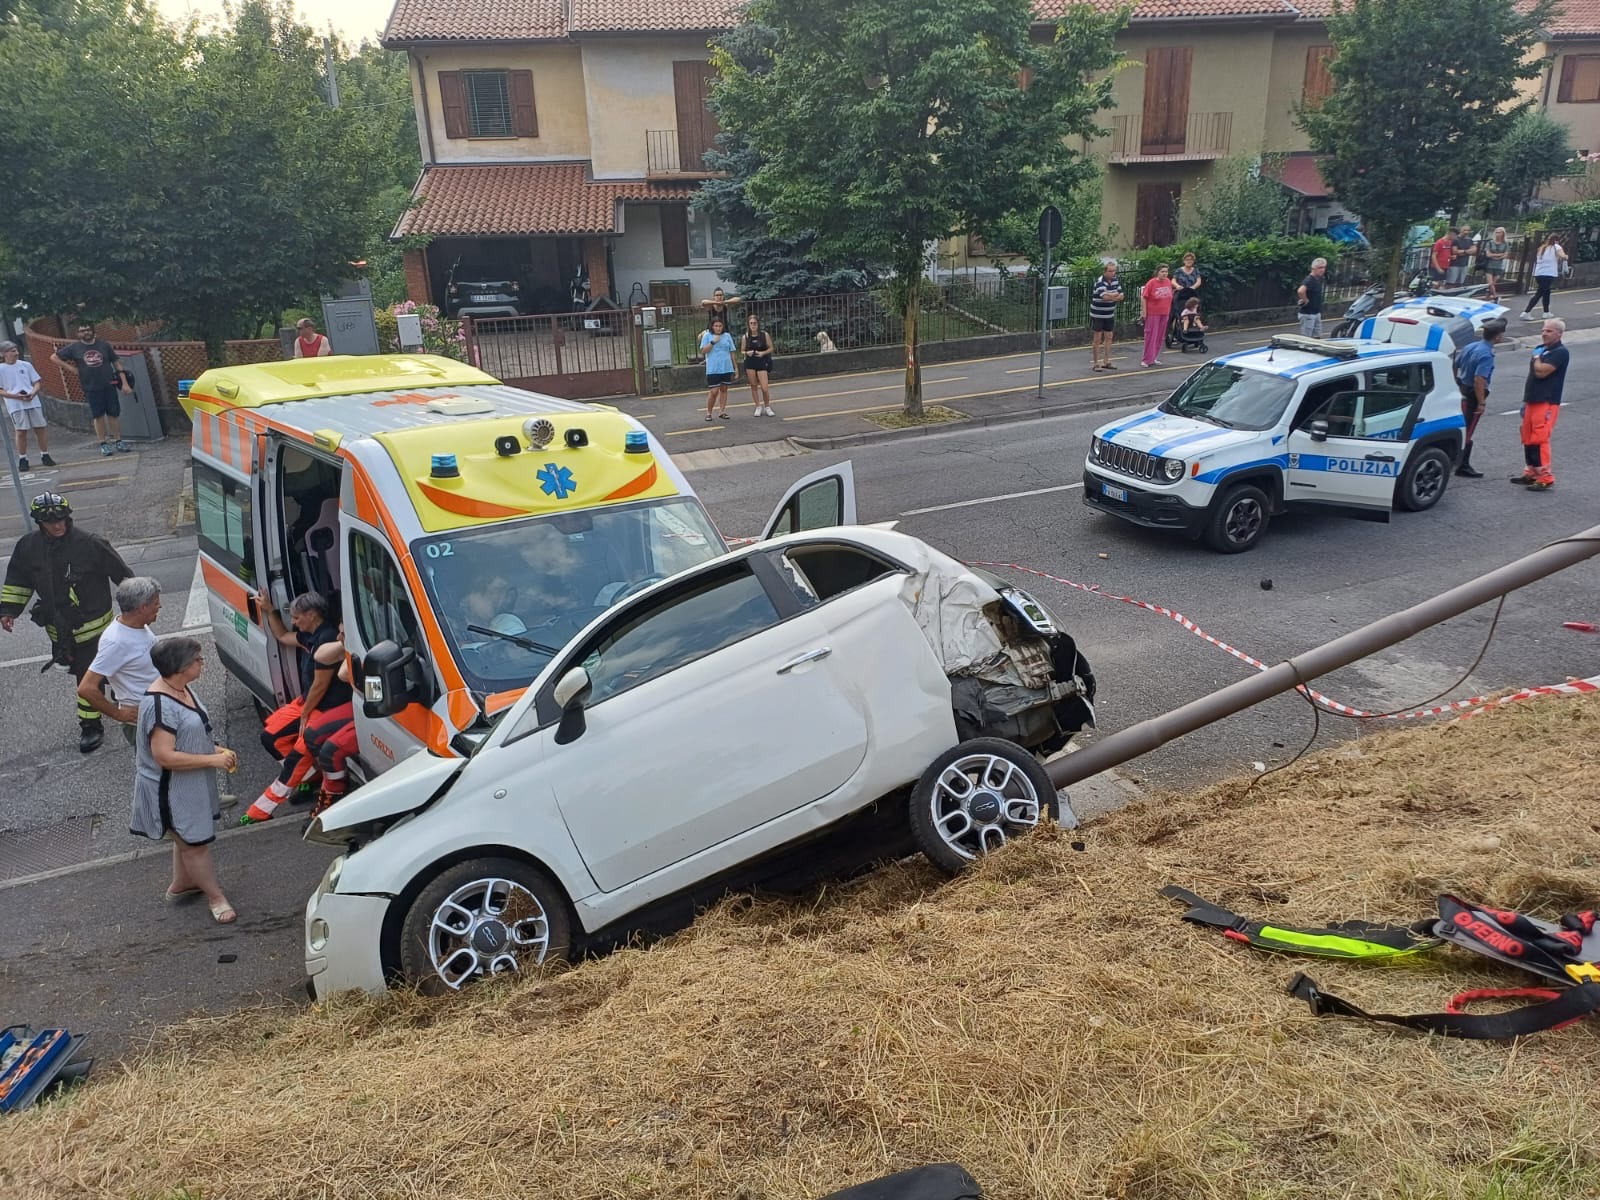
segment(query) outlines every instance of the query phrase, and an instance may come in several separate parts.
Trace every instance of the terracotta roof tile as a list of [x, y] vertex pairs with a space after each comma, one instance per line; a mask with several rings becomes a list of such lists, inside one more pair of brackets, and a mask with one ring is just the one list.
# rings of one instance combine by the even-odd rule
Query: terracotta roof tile
[[1546, 23], [1547, 30], [1556, 38], [1600, 37], [1600, 0], [1561, 0], [1556, 15]]
[[566, 37], [563, 0], [397, 0], [381, 40], [387, 46], [439, 41], [525, 41], [560, 39]]
[[422, 203], [404, 213], [394, 230], [395, 237], [417, 234], [448, 236], [533, 236], [614, 234], [617, 201], [683, 203], [696, 191], [693, 185], [657, 185], [642, 181], [593, 181], [589, 176], [589, 162], [554, 163], [471, 166], [434, 166], [426, 169], [414, 192]]
[[[1163, 20], [1271, 16], [1293, 17], [1301, 6], [1288, 0], [1135, 0], [1131, 19], [1135, 22], [1154, 22]], [[1075, 0], [1035, 0], [1034, 9], [1037, 19], [1056, 21]], [[1109, 11], [1119, 6], [1116, 0], [1089, 0], [1092, 6], [1103, 11]]]
[[712, 31], [730, 29], [736, 24], [744, 0], [571, 0], [570, 28], [573, 33], [626, 32]]

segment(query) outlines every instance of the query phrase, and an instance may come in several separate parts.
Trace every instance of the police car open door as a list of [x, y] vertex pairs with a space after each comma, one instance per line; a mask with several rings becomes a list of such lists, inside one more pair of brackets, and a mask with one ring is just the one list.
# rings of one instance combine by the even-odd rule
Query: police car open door
[[856, 502], [851, 461], [846, 461], [806, 475], [789, 488], [772, 514], [762, 535], [762, 540], [791, 533], [856, 523]]
[[1286, 500], [1292, 503], [1326, 505], [1355, 516], [1378, 521], [1389, 521], [1421, 396], [1408, 390], [1340, 390], [1298, 423], [1287, 438]]

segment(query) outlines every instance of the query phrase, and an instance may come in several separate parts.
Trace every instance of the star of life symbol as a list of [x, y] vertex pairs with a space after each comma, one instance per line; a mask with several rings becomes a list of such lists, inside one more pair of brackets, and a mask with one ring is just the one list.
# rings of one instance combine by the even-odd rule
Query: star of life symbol
[[541, 488], [544, 493], [560, 500], [566, 499], [568, 495], [575, 491], [575, 480], [570, 468], [552, 463], [548, 463], [535, 474], [541, 482]]

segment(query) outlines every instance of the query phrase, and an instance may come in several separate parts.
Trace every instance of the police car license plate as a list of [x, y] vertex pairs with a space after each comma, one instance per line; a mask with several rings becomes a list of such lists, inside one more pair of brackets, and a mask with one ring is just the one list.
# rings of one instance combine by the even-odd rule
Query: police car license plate
[[1114, 500], [1125, 503], [1128, 501], [1128, 492], [1124, 489], [1103, 483], [1101, 486], [1101, 491], [1103, 495]]

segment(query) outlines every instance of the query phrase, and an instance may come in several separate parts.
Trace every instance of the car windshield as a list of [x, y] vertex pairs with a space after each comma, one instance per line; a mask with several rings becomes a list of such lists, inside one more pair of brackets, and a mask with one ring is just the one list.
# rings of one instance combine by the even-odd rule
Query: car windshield
[[413, 554], [433, 606], [445, 628], [456, 659], [473, 688], [490, 693], [526, 687], [554, 653], [602, 611], [643, 586], [726, 553], [726, 546], [700, 503], [689, 497], [556, 514], [517, 522], [456, 531], [413, 542]]
[[1294, 381], [1261, 371], [1221, 362], [1204, 365], [1160, 406], [1163, 411], [1205, 420], [1232, 428], [1267, 431], [1278, 424], [1296, 391]]

